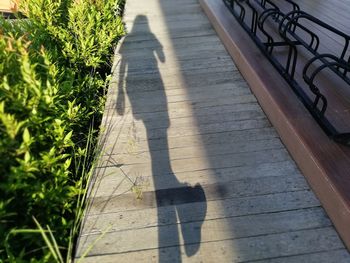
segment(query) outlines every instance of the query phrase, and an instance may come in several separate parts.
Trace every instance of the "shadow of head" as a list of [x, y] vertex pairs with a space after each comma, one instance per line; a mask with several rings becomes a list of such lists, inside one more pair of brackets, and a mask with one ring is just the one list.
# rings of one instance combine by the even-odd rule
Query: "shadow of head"
[[[144, 100], [149, 99], [149, 101], [154, 100], [166, 100], [161, 76], [158, 65], [159, 61], [163, 63], [165, 62], [165, 57], [161, 43], [151, 31], [148, 18], [144, 15], [137, 15], [134, 21], [131, 32], [127, 34], [118, 50], [119, 56], [120, 58], [117, 64], [116, 71], [120, 72], [117, 74], [118, 82], [118, 93], [117, 97], [116, 108], [118, 115], [124, 115], [125, 109], [125, 93], [128, 93], [130, 102], [134, 112], [137, 112], [144, 105], [140, 105], [137, 93], [144, 91], [146, 91], [145, 85], [139, 81], [143, 73], [147, 75], [152, 72], [153, 86], [160, 86], [160, 89], [163, 93], [159, 96], [155, 98], [153, 97], [143, 98]], [[146, 96], [152, 93], [142, 93]], [[141, 55], [143, 56], [135, 56], [135, 54]]]
[[134, 25], [137, 24], [148, 24], [148, 20], [147, 16], [143, 15], [137, 15], [134, 21]]

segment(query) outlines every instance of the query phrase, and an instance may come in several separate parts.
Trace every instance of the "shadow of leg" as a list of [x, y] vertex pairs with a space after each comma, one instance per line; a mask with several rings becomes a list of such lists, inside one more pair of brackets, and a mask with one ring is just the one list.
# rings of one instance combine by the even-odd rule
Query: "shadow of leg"
[[[160, 249], [159, 250], [159, 258], [158, 263], [166, 263], [170, 262], [175, 263], [180, 263], [182, 262], [179, 237], [178, 229], [178, 225], [174, 223], [174, 224], [163, 226], [158, 227], [158, 241]], [[161, 217], [167, 216], [171, 216], [176, 217], [176, 211], [175, 207], [171, 207], [173, 208], [168, 210], [166, 215], [158, 210], [158, 221], [160, 222], [169, 220]]]
[[186, 195], [187, 202], [196, 203], [191, 206], [191, 210], [194, 209], [195, 211], [195, 223], [187, 223], [189, 211], [188, 210], [188, 206], [177, 205], [176, 209], [181, 226], [181, 230], [184, 241], [185, 251], [187, 256], [192, 256], [197, 253], [199, 249], [201, 240], [201, 228], [203, 224], [206, 214], [207, 208], [207, 204], [204, 190], [200, 184], [197, 184], [193, 187], [187, 187], [185, 197]]
[[[176, 209], [173, 198], [172, 189], [177, 188], [179, 183], [171, 168], [167, 138], [167, 129], [158, 130], [159, 135], [157, 140], [153, 140], [148, 137], [148, 141], [151, 158], [152, 167], [152, 171], [154, 178], [154, 182], [156, 198], [158, 210], [158, 225], [159, 223], [158, 232], [159, 256], [159, 263], [165, 263], [169, 262], [180, 263], [182, 262], [180, 246], [178, 226], [176, 216]], [[163, 190], [162, 181], [166, 181], [169, 188]], [[167, 207], [166, 215], [160, 211], [161, 207]], [[147, 132], [148, 136], [151, 126], [146, 125]], [[163, 225], [164, 220], [166, 222], [171, 222], [171, 224]], [[159, 146], [164, 150], [160, 150], [156, 147]], [[166, 124], [168, 118], [164, 118]]]

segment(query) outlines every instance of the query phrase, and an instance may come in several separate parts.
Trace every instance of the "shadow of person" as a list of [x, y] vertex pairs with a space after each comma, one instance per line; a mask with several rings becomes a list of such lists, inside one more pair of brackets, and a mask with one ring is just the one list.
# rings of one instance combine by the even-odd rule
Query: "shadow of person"
[[[169, 152], [167, 131], [170, 125], [166, 95], [163, 82], [159, 71], [158, 62], [165, 63], [165, 58], [162, 45], [150, 30], [147, 17], [143, 15], [139, 15], [135, 18], [132, 30], [125, 39], [119, 51], [121, 57], [120, 61], [117, 104], [117, 113], [123, 116], [125, 109], [125, 94], [129, 99], [131, 108], [134, 119], [142, 121], [146, 129], [148, 145], [151, 158], [151, 163], [158, 214], [158, 223], [159, 262], [181, 262], [181, 254], [177, 221], [179, 221], [184, 242], [186, 256], [192, 256], [198, 251], [201, 239], [201, 229], [206, 213], [206, 198], [203, 188], [198, 184], [192, 187], [185, 183], [179, 182], [172, 170]], [[148, 75], [147, 80], [152, 79], [147, 85], [141, 78], [140, 85], [136, 84], [135, 78], [140, 78], [143, 74]], [[141, 38], [144, 43], [142, 48], [135, 50], [133, 44]], [[189, 203], [196, 205], [196, 215], [191, 209]], [[172, 224], [163, 225], [164, 219]], [[163, 187], [165, 182], [168, 187]], [[165, 210], [160, 208], [167, 206]], [[138, 55], [134, 56], [136, 51]]]

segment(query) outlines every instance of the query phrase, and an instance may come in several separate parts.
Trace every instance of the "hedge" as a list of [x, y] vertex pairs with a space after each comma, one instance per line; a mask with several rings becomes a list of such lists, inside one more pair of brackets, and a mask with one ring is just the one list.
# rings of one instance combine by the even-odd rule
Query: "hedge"
[[74, 251], [74, 243], [78, 233], [85, 202], [86, 187], [93, 168], [99, 124], [102, 116], [111, 58], [114, 46], [125, 32], [121, 18], [123, 4], [123, 0], [23, 0], [19, 9], [22, 19], [10, 20], [0, 19], [0, 218], [0, 262], [70, 262]]

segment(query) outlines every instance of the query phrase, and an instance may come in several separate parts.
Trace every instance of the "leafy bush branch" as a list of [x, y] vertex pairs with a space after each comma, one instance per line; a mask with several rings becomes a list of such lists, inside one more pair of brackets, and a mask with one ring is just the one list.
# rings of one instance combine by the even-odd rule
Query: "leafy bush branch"
[[20, 10], [27, 18], [12, 22], [0, 19], [0, 184], [0, 262], [51, 262], [57, 258], [36, 230], [39, 223], [48, 227], [55, 239], [56, 247], [64, 247], [63, 252], [69, 262], [72, 253], [74, 241], [84, 205], [85, 190], [92, 167], [99, 122], [103, 111], [105, 89], [108, 83], [107, 73], [114, 45], [124, 33], [120, 12], [123, 2], [114, 0], [23, 0]]

